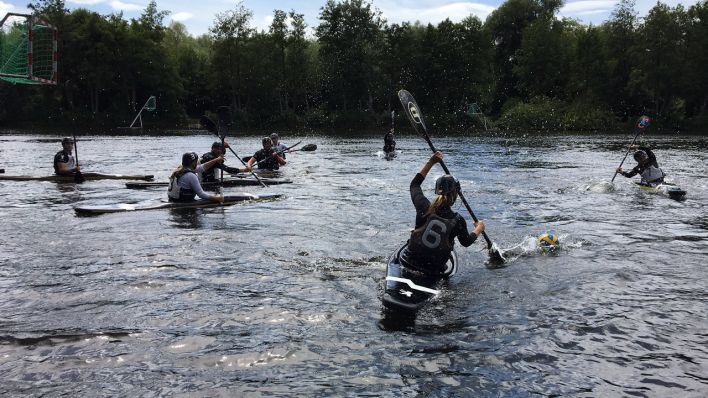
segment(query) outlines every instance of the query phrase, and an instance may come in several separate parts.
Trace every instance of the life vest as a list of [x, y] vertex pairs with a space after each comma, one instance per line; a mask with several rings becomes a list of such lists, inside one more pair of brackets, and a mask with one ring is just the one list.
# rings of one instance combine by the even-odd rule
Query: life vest
[[457, 223], [457, 218], [448, 219], [432, 214], [422, 226], [412, 231], [408, 244], [407, 250], [402, 253], [402, 259], [413, 267], [421, 269], [431, 273], [439, 273], [444, 271], [446, 263], [453, 249], [453, 243], [451, 239], [455, 227]]
[[646, 168], [640, 173], [641, 179], [641, 184], [651, 186], [655, 186], [662, 182], [665, 175], [661, 169], [653, 165], [651, 165]]
[[184, 169], [174, 174], [176, 175], [170, 179], [170, 183], [168, 187], [168, 197], [169, 201], [174, 202], [183, 202], [192, 201], [195, 199], [196, 193], [193, 189], [179, 187], [179, 179], [187, 173], [192, 173], [196, 174], [194, 170], [188, 169]]

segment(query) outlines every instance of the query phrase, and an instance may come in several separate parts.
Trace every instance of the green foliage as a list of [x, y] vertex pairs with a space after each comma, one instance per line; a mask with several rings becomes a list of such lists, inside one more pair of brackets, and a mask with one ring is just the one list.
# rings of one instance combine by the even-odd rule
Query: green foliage
[[216, 15], [208, 35], [193, 38], [181, 23], [163, 26], [169, 11], [158, 10], [157, 3], [151, 0], [138, 18], [127, 20], [120, 14], [103, 15], [83, 9], [67, 10], [63, 0], [35, 0], [28, 6], [59, 29], [59, 85], [54, 87], [0, 86], [0, 119], [1, 123], [82, 124], [111, 127], [128, 124], [148, 97], [155, 94], [159, 107], [143, 117], [150, 125], [177, 126], [226, 104], [232, 111], [233, 124], [240, 129], [288, 128], [292, 129], [363, 130], [388, 126], [391, 111], [401, 109], [395, 92], [404, 87], [413, 93], [424, 110], [429, 125], [455, 132], [481, 127], [482, 122], [465, 114], [469, 103], [478, 103], [492, 123], [503, 129], [544, 131], [559, 130], [606, 131], [648, 113], [660, 129], [705, 129], [708, 103], [708, 0], [703, 0], [686, 9], [658, 3], [641, 19], [632, 0], [620, 0], [608, 21], [596, 27], [557, 17], [561, 0], [507, 0], [483, 22], [471, 14], [457, 23], [447, 19], [436, 25], [415, 23], [388, 24], [371, 0], [326, 0], [312, 38], [301, 13], [276, 9], [268, 31], [258, 32], [250, 26], [254, 14], [239, 0], [232, 9]]

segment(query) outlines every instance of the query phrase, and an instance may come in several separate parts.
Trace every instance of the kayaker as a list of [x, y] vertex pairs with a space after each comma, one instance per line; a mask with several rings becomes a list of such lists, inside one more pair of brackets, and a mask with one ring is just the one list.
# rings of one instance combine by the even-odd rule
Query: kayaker
[[172, 202], [186, 202], [195, 200], [195, 195], [203, 199], [219, 202], [223, 202], [224, 198], [223, 195], [211, 195], [205, 192], [201, 186], [197, 174], [209, 169], [213, 167], [217, 164], [223, 162], [223, 156], [219, 156], [205, 163], [200, 165], [198, 155], [194, 152], [183, 153], [182, 164], [170, 175], [170, 183], [168, 187], [168, 199]]
[[273, 149], [278, 152], [281, 153], [282, 158], [284, 159], [286, 158], [285, 154], [288, 150], [288, 148], [284, 143], [280, 142], [279, 141], [279, 135], [275, 132], [270, 134], [271, 142], [272, 140]]
[[251, 170], [254, 164], [257, 163], [259, 169], [278, 170], [280, 166], [284, 165], [288, 162], [273, 148], [273, 143], [270, 137], [264, 137], [262, 140], [262, 144], [263, 148], [257, 151], [249, 160], [247, 164], [248, 170]]
[[[201, 175], [201, 182], [217, 182], [216, 172], [215, 174], [216, 169], [221, 169], [226, 172], [232, 174], [236, 174], [240, 172], [246, 172], [247, 168], [241, 168], [231, 167], [219, 162], [211, 168], [205, 170]], [[204, 164], [220, 156], [225, 156], [225, 149], [230, 147], [227, 143], [222, 144], [222, 142], [217, 141], [212, 144], [211, 151], [203, 154], [200, 160], [200, 163]]]
[[80, 172], [80, 167], [77, 163], [72, 153], [74, 148], [74, 143], [73, 138], [67, 137], [62, 139], [61, 143], [63, 148], [61, 151], [57, 152], [54, 158], [54, 166], [55, 174], [63, 176], [70, 176]]
[[395, 151], [396, 141], [395, 143], [394, 134], [394, 129], [392, 129], [386, 133], [384, 137], [384, 145], [383, 149], [384, 153], [391, 153]]
[[617, 170], [617, 172], [628, 178], [630, 178], [638, 174], [641, 176], [640, 184], [648, 186], [655, 187], [663, 182], [665, 175], [659, 167], [658, 163], [654, 154], [648, 147], [637, 145], [632, 145], [628, 148], [637, 150], [633, 155], [638, 164], [630, 172], [624, 172], [620, 166]]
[[433, 165], [443, 160], [443, 154], [438, 150], [430, 158], [412, 180], [410, 187], [411, 198], [416, 210], [415, 228], [412, 232], [407, 246], [401, 254], [401, 260], [413, 268], [432, 275], [437, 275], [444, 271], [446, 263], [453, 248], [455, 236], [463, 247], [469, 247], [485, 229], [484, 221], [475, 222], [475, 227], [472, 232], [468, 232], [465, 219], [459, 214], [451, 209], [457, 198], [460, 188], [459, 181], [451, 175], [443, 175], [436, 180], [435, 189], [437, 196], [431, 203], [425, 196], [422, 191], [421, 185]]

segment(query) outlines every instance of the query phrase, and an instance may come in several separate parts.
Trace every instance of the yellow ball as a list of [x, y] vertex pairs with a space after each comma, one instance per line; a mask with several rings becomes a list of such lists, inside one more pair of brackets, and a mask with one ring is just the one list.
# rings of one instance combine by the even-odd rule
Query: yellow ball
[[538, 241], [542, 249], [547, 250], [554, 250], [558, 248], [559, 242], [557, 236], [551, 232], [539, 236]]

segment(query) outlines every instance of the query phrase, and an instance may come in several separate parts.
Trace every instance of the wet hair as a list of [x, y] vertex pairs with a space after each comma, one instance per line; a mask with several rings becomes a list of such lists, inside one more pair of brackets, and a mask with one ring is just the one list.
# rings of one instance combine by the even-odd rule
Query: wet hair
[[454, 204], [456, 200], [458, 195], [456, 190], [454, 191], [437, 195], [433, 200], [430, 205], [424, 216], [427, 217], [431, 215], [436, 213], [439, 208], [444, 205], [450, 207]]

